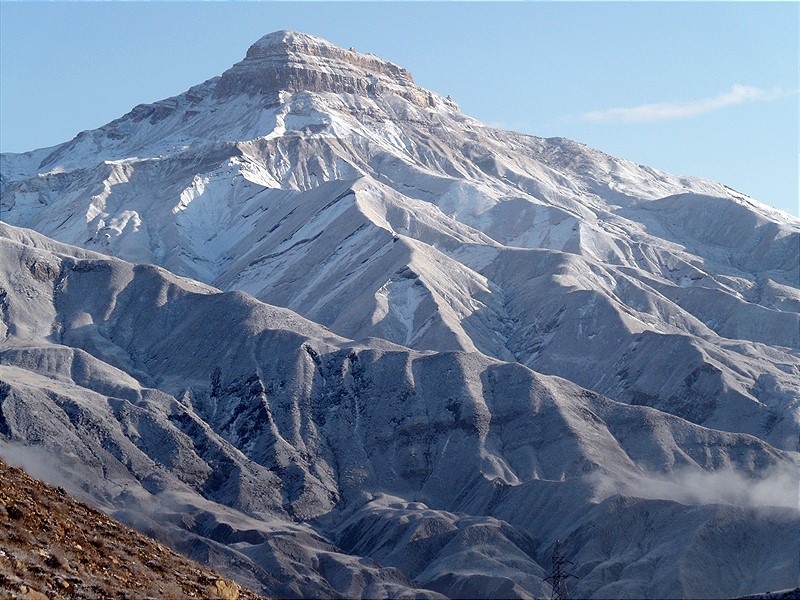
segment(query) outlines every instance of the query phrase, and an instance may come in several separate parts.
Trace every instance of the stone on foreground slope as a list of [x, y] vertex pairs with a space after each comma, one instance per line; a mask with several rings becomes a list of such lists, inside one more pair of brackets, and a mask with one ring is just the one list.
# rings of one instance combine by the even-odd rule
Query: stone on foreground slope
[[800, 419], [800, 222], [720, 184], [695, 178], [674, 176], [612, 157], [562, 138], [545, 139], [493, 129], [461, 113], [452, 101], [415, 85], [408, 71], [373, 56], [342, 49], [313, 36], [283, 31], [263, 37], [230, 70], [175, 97], [138, 107], [119, 119], [58, 146], [2, 158], [1, 218], [10, 224], [33, 228], [53, 238], [136, 262], [150, 262], [223, 289], [247, 291], [265, 302], [289, 308], [351, 340], [374, 336], [420, 350], [479, 352], [565, 378], [617, 401], [650, 406], [711, 428], [752, 434], [782, 449], [796, 450]]
[[23, 471], [0, 461], [0, 594], [3, 598], [22, 599], [72, 598], [76, 599], [117, 598], [143, 599], [156, 597], [187, 598], [191, 597], [224, 600], [251, 600], [259, 597], [207, 568], [174, 553], [155, 541], [125, 527], [86, 505], [74, 500], [61, 488], [55, 489], [31, 478]]
[[793, 584], [797, 571], [797, 454], [780, 450], [751, 435], [716, 431], [648, 407], [620, 404], [567, 381], [476, 353], [415, 351], [378, 339], [351, 342], [287, 310], [266, 305], [241, 292], [222, 292], [152, 266], [136, 265], [55, 242], [33, 232], [0, 224], [0, 286], [3, 306], [0, 339], [0, 454], [27, 445], [19, 455], [36, 462], [115, 516], [224, 571], [255, 590], [278, 596], [417, 597], [540, 597], [550, 592], [544, 578], [554, 542], [560, 539], [579, 576], [573, 592], [580, 597], [722, 597]]

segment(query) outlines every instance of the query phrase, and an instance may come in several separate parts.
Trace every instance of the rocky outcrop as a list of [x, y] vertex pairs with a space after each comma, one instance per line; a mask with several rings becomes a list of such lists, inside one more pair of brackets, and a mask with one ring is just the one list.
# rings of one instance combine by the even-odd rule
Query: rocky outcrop
[[0, 461], [0, 593], [4, 598], [34, 600], [53, 598], [87, 599], [121, 597], [135, 599], [158, 597], [187, 598], [191, 597], [224, 600], [255, 600], [260, 597], [210, 569], [180, 555], [161, 544], [115, 521], [104, 514], [74, 499], [62, 488], [54, 488], [32, 478], [21, 469]]
[[214, 88], [214, 97], [220, 100], [241, 94], [265, 96], [277, 100], [279, 92], [321, 92], [372, 96], [393, 93], [423, 108], [432, 107], [445, 100], [415, 85], [411, 74], [405, 69], [377, 57], [339, 48], [319, 38], [290, 31], [279, 31], [263, 37], [249, 48], [245, 58], [223, 74]]

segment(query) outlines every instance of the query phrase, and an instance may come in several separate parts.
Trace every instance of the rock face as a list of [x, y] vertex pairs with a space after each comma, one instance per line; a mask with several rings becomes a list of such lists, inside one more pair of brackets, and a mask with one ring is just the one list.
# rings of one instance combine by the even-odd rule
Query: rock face
[[[275, 595], [398, 596], [406, 593], [479, 597], [546, 595], [544, 576], [555, 539], [560, 539], [579, 572], [578, 593], [585, 597], [726, 596], [777, 587], [798, 565], [790, 545], [797, 528], [796, 470], [800, 413], [800, 221], [714, 182], [670, 175], [559, 138], [543, 139], [490, 128], [461, 113], [450, 100], [418, 87], [401, 67], [303, 34], [281, 31], [261, 38], [232, 69], [173, 98], [145, 106], [60, 146], [2, 157], [0, 203], [4, 223], [31, 228], [82, 250], [4, 224], [0, 338], [0, 434], [8, 441], [45, 446], [72, 466], [67, 471], [112, 513], [163, 536]], [[771, 558], [755, 566], [746, 555], [764, 551]]]
[[[402, 68], [376, 57], [338, 48], [318, 38], [290, 31], [279, 31], [262, 38], [250, 47], [244, 60], [225, 72], [215, 86], [214, 97], [221, 100], [242, 95], [271, 97], [278, 101], [278, 92], [331, 92], [341, 94], [370, 95], [396, 92], [423, 107], [434, 106], [433, 96], [420, 88], [415, 88], [411, 74]], [[313, 60], [313, 68], [309, 64], [309, 60]]]

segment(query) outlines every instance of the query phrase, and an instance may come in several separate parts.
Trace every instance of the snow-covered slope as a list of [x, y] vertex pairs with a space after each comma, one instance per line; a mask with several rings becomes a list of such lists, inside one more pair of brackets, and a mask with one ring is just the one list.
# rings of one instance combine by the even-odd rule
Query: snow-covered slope
[[795, 449], [800, 417], [800, 221], [711, 181], [674, 176], [609, 156], [569, 140], [537, 138], [494, 129], [463, 115], [451, 100], [415, 86], [408, 71], [372, 56], [341, 49], [313, 36], [283, 31], [263, 37], [230, 70], [172, 99], [138, 107], [116, 121], [55, 148], [2, 157], [2, 219], [76, 245], [140, 262], [154, 263], [224, 289], [246, 291], [265, 301], [290, 308], [348, 338], [376, 336], [417, 349], [477, 351], [567, 378], [618, 400], [654, 406], [701, 424], [758, 435], [783, 448]]
[[0, 454], [10, 453], [36, 471], [49, 474], [118, 517], [217, 566], [264, 593], [281, 596], [416, 597], [540, 597], [550, 592], [544, 579], [553, 545], [560, 538], [580, 577], [574, 590], [582, 597], [725, 596], [761, 589], [770, 581], [790, 586], [796, 573], [798, 454], [780, 451], [753, 436], [711, 430], [651, 408], [614, 402], [567, 381], [476, 353], [420, 353], [381, 340], [349, 341], [287, 310], [266, 305], [241, 292], [222, 292], [151, 266], [135, 265], [57, 243], [33, 232], [0, 224], [0, 284], [3, 314], [0, 353]]
[[[418, 87], [405, 69], [304, 34], [282, 31], [263, 37], [230, 70], [171, 99], [137, 107], [123, 117], [53, 148], [0, 156], [0, 220], [36, 230], [82, 251], [9, 227], [3, 234], [28, 248], [41, 247], [43, 262], [4, 263], [7, 296], [20, 285], [14, 316], [4, 300], [3, 325], [9, 348], [24, 342], [38, 349], [3, 353], [0, 364], [37, 374], [20, 397], [45, 402], [48, 377], [74, 384], [73, 397], [159, 397], [164, 430], [213, 432], [222, 458], [204, 458], [194, 434], [186, 452], [237, 472], [220, 498], [193, 479], [192, 502], [213, 501], [287, 528], [303, 549], [254, 544], [247, 564], [288, 564], [284, 583], [308, 571], [319, 593], [392, 595], [417, 585], [455, 596], [538, 594], [553, 540], [566, 538], [585, 565], [583, 595], [617, 596], [739, 594], [758, 589], [765, 566], [716, 590], [681, 573], [709, 547], [688, 548], [742, 522], [786, 540], [784, 527], [736, 495], [736, 509], [714, 507], [715, 495], [694, 508], [682, 547], [660, 529], [643, 529], [634, 547], [586, 543], [602, 522], [607, 540], [633, 516], [653, 510], [684, 515], [683, 469], [742, 468], [749, 478], [796, 450], [800, 426], [800, 221], [718, 183], [663, 173], [560, 138], [544, 139], [491, 128], [461, 113], [453, 101]], [[238, 504], [252, 482], [267, 477], [273, 496], [264, 509]], [[413, 566], [402, 550], [418, 540], [421, 531], [438, 539]], [[86, 294], [52, 300], [67, 272], [85, 284]], [[493, 539], [478, 568], [469, 539]], [[195, 283], [150, 266], [131, 266], [90, 252], [159, 265]], [[547, 518], [524, 513], [533, 504], [564, 512]], [[374, 558], [397, 572], [350, 559], [351, 553]], [[323, 547], [333, 553], [331, 572], [317, 562]], [[43, 438], [16, 429], [11, 437], [34, 443]], [[100, 419], [108, 430], [120, 427], [117, 414]], [[178, 423], [177, 410], [187, 410], [196, 425]], [[739, 447], [758, 447], [761, 458], [746, 458]], [[724, 489], [748, 487], [734, 474]], [[319, 519], [301, 534], [297, 520]], [[367, 399], [385, 398], [374, 414]], [[16, 370], [3, 381], [28, 381]], [[531, 554], [530, 534], [544, 545]], [[140, 449], [144, 461], [158, 447]]]

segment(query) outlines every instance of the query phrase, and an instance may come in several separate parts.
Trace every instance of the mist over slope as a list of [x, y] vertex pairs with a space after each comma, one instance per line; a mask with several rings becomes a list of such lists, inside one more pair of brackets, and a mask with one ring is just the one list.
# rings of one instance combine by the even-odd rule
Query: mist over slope
[[398, 596], [406, 593], [478, 597], [543, 596], [552, 545], [560, 538], [580, 577], [575, 593], [588, 597], [719, 597], [796, 584], [798, 434], [800, 421], [800, 221], [714, 182], [665, 174], [560, 138], [544, 139], [493, 129], [463, 114], [452, 100], [418, 87], [405, 69], [304, 34], [282, 31], [263, 37], [230, 70], [173, 98], [147, 105], [61, 145], [0, 159], [0, 272], [0, 436], [9, 442], [45, 447], [94, 501], [143, 530], [153, 530], [270, 595]]

